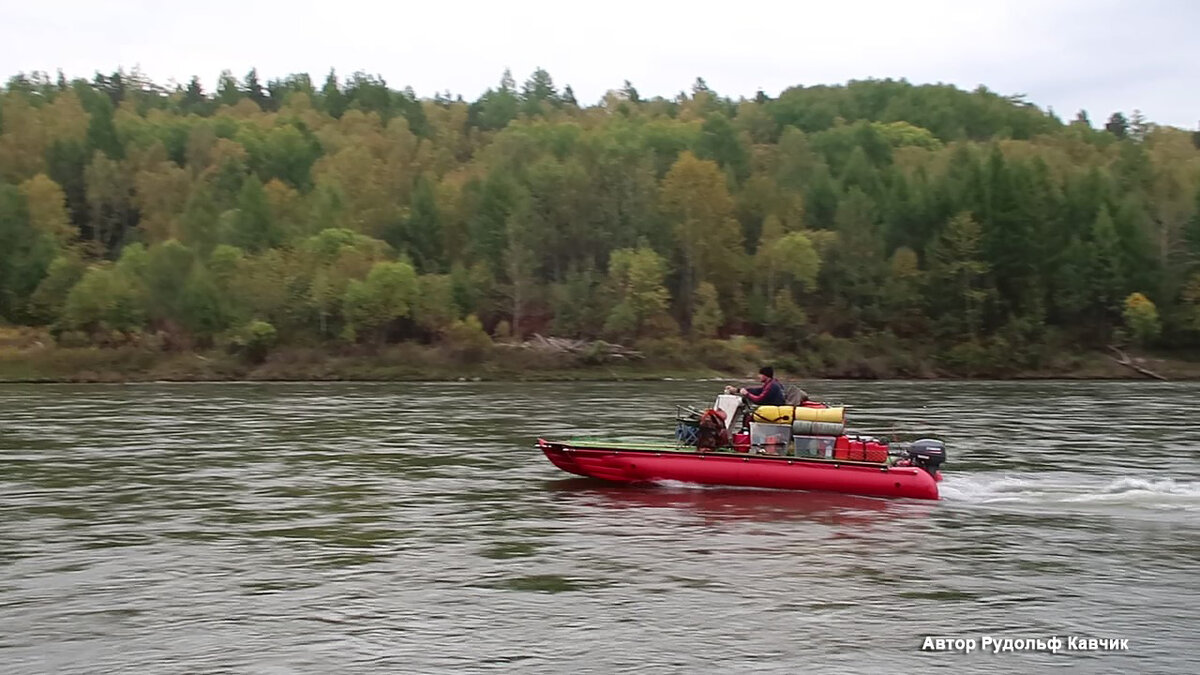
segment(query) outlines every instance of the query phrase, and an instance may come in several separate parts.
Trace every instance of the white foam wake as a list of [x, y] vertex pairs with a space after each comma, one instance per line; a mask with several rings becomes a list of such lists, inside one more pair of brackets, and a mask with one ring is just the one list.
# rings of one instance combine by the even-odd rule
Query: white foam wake
[[1088, 475], [1058, 472], [1040, 474], [1027, 473], [1009, 474], [977, 474], [950, 476], [940, 486], [941, 496], [948, 501], [978, 504], [1037, 504], [1118, 505], [1145, 509], [1200, 510], [1200, 482], [1167, 478], [1137, 476], [1133, 477], [1107, 478]]

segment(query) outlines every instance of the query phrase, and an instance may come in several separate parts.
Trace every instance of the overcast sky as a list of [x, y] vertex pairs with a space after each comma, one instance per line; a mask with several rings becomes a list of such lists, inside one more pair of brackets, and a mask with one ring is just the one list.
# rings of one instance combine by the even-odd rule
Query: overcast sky
[[520, 84], [536, 66], [548, 70], [559, 87], [570, 83], [581, 103], [592, 103], [628, 78], [644, 96], [673, 96], [701, 76], [721, 95], [750, 96], [760, 88], [772, 96], [792, 85], [834, 84], [861, 78], [906, 78], [915, 83], [948, 82], [970, 90], [981, 83], [1002, 94], [1026, 94], [1029, 100], [1069, 121], [1082, 108], [1098, 126], [1114, 111], [1141, 109], [1149, 120], [1194, 129], [1200, 119], [1200, 3], [1187, 0], [1023, 0], [980, 2], [974, 0], [840, 1], [737, 0], [672, 2], [609, 0], [594, 2], [515, 0], [421, 2], [208, 0], [183, 3], [160, 0], [59, 0], [52, 2], [6, 2], [0, 24], [0, 75], [62, 69], [70, 78], [137, 66], [154, 80], [186, 82], [195, 73], [210, 88], [222, 69], [241, 77], [254, 65], [263, 79], [307, 71], [320, 83], [331, 66], [344, 75], [359, 70], [382, 75], [392, 87], [412, 86], [420, 97], [447, 90], [471, 100], [496, 83], [507, 66]]

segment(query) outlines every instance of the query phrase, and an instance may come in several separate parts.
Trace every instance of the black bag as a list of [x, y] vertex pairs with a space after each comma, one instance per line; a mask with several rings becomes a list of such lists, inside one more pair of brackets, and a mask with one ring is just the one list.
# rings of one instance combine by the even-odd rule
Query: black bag
[[806, 391], [802, 389], [798, 386], [793, 384], [784, 385], [784, 393], [785, 405], [790, 405], [792, 406], [801, 405], [810, 399]]

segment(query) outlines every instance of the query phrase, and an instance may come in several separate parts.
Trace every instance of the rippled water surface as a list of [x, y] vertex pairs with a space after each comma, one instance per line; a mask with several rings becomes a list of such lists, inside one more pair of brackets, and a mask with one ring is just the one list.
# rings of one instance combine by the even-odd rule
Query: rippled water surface
[[[838, 495], [710, 488], [679, 484], [622, 488], [560, 473], [532, 448], [535, 437], [614, 434], [647, 439], [669, 434], [674, 403], [704, 404], [719, 383], [667, 382], [646, 384], [166, 384], [123, 386], [0, 386], [0, 673], [391, 672], [1032, 672], [1063, 665], [1081, 672], [1200, 672], [1200, 385], [1167, 383], [808, 383], [812, 394], [851, 405], [851, 427], [867, 432], [939, 435], [951, 444], [941, 502], [890, 501]], [[924, 637], [979, 638], [1127, 637], [1130, 650], [1119, 653], [928, 653], [920, 650]]]

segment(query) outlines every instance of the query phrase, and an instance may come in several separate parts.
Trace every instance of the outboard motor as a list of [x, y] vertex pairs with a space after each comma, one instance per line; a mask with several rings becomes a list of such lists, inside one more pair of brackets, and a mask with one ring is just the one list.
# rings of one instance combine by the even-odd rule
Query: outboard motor
[[945, 442], [934, 439], [921, 439], [912, 442], [906, 449], [904, 455], [913, 465], [922, 468], [935, 477], [941, 464], [946, 460]]

